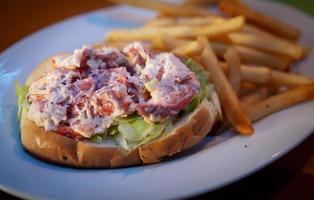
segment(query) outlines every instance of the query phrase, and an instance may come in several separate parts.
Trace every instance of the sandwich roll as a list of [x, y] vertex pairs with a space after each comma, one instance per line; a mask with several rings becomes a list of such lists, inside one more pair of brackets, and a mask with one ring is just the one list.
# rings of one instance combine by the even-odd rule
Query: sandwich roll
[[26, 81], [25, 90], [19, 94], [19, 99], [25, 98], [20, 105], [21, 114], [20, 119], [21, 139], [23, 147], [31, 154], [45, 161], [63, 165], [81, 168], [108, 168], [155, 163], [160, 161], [165, 157], [174, 155], [195, 145], [203, 139], [211, 130], [215, 122], [221, 118], [221, 111], [217, 95], [212, 84], [208, 83], [207, 74], [192, 60], [183, 60], [170, 53], [157, 53], [150, 51], [142, 42], [133, 42], [120, 49], [105, 47], [96, 48], [85, 46], [76, 50], [71, 54], [60, 54], [52, 57], [41, 63], [31, 74]]

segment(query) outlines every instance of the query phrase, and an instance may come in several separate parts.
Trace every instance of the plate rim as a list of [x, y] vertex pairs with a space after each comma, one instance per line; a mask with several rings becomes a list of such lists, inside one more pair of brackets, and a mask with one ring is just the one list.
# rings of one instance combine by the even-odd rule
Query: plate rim
[[[202, 194], [206, 192], [212, 191], [235, 182], [256, 172], [285, 155], [289, 152], [296, 147], [313, 133], [308, 134], [303, 136], [303, 137], [288, 148], [281, 152], [274, 158], [268, 160], [264, 160], [262, 165], [254, 168], [247, 172], [242, 174], [234, 179], [228, 180], [220, 184], [218, 184], [213, 187], [210, 186], [193, 192], [191, 192], [187, 195], [176, 196], [175, 198], [184, 198], [193, 197]], [[111, 6], [109, 7], [103, 8], [90, 11], [78, 14], [50, 24], [26, 36], [14, 43], [10, 46], [2, 51], [0, 55], [1, 56], [5, 54], [9, 51], [13, 49], [21, 43], [26, 40], [32, 37], [36, 37], [36, 35], [41, 34], [47, 30], [47, 29], [54, 28], [56, 25], [61, 24], [67, 21], [70, 21], [76, 18], [84, 16], [88, 14], [94, 13], [98, 11], [109, 10], [113, 9], [121, 6]], [[8, 194], [16, 196], [21, 198], [34, 199], [38, 199], [39, 197], [7, 187], [0, 182], [0, 189]], [[285, 4], [278, 2], [273, 2], [265, 1], [261, 3], [276, 5], [285, 8], [291, 9], [298, 12], [309, 19], [313, 20], [313, 17], [295, 8]], [[260, 0], [255, 0], [249, 3], [252, 3]]]

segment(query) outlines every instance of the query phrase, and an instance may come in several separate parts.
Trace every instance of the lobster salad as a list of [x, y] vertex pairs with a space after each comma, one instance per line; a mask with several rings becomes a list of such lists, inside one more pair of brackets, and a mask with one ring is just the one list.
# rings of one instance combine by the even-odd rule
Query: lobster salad
[[201, 101], [209, 96], [214, 87], [207, 82], [207, 75], [193, 60], [182, 60], [171, 53], [158, 53], [150, 51], [143, 42], [133, 42], [120, 49], [108, 47], [95, 48], [90, 46], [84, 46], [80, 49], [75, 50], [72, 54], [54, 56], [51, 60], [53, 68], [26, 88], [24, 104], [27, 103], [27, 118], [40, 127], [77, 140], [89, 140], [95, 142], [100, 142], [107, 138], [113, 138], [126, 148], [134, 147], [147, 142], [159, 136], [171, 126], [175, 121], [186, 113], [193, 111]]

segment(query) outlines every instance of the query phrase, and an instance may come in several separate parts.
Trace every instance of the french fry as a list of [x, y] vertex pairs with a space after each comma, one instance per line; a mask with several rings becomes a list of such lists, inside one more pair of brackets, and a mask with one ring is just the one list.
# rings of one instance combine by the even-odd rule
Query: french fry
[[296, 60], [302, 58], [304, 55], [303, 48], [297, 44], [293, 43], [289, 41], [278, 38], [265, 38], [259, 37], [255, 35], [244, 33], [229, 33], [227, 37], [232, 43], [237, 44], [243, 45], [251, 47], [262, 50], [267, 52], [274, 53], [290, 57]]
[[[159, 11], [159, 17], [152, 20], [143, 27], [135, 29], [118, 29], [109, 33], [105, 45], [119, 48], [127, 42], [138, 40], [149, 42], [150, 47], [158, 51], [163, 50], [171, 51], [182, 58], [191, 57], [202, 64], [209, 73], [209, 80], [214, 84], [227, 119], [221, 127], [226, 128], [231, 124], [236, 131], [244, 135], [249, 135], [254, 132], [251, 123], [279, 110], [303, 101], [314, 99], [314, 79], [300, 75], [287, 73], [292, 62], [303, 58], [311, 51], [294, 42], [300, 37], [300, 30], [261, 13], [255, 11], [239, 0], [187, 0], [182, 4], [164, 3], [159, 1], [133, 0], [109, 0], [116, 3], [124, 3], [142, 8], [146, 8]], [[197, 5], [214, 2], [220, 2], [220, 9], [224, 12], [233, 16], [239, 16], [229, 19], [213, 14]], [[283, 87], [290, 89], [285, 92], [270, 97]], [[225, 60], [228, 64], [218, 62], [217, 57]], [[208, 39], [216, 40], [209, 44]], [[237, 94], [242, 98], [240, 102]], [[245, 23], [245, 18], [250, 24]], [[250, 64], [255, 66], [244, 65]], [[101, 44], [97, 46], [101, 48]]]
[[242, 97], [251, 93], [258, 89], [258, 85], [257, 85], [253, 83], [242, 80], [240, 90], [238, 96], [241, 97]]
[[241, 60], [241, 62], [248, 64], [262, 65], [267, 66], [274, 69], [283, 70], [287, 70], [288, 67], [290, 62], [290, 59], [283, 57], [278, 56], [269, 54], [252, 48], [239, 45], [229, 45], [224, 43], [218, 42], [214, 42], [214, 40], [211, 44], [214, 51], [219, 58], [223, 58], [223, 53], [226, 51], [229, 46], [231, 46], [235, 49], [239, 56]]
[[163, 35], [156, 39], [161, 41], [161, 42], [164, 50], [172, 51], [175, 54], [179, 56], [186, 57], [191, 57], [196, 55], [200, 55], [202, 52], [204, 47], [197, 42], [198, 41], [190, 40], [178, 39], [174, 37], [167, 35]]
[[[257, 84], [266, 84], [270, 83], [278, 86], [295, 87], [306, 84], [312, 83], [314, 80], [311, 78], [294, 74], [272, 70], [264, 66], [252, 66], [242, 65], [240, 69], [242, 79], [249, 82]], [[182, 42], [180, 44], [170, 44], [174, 47], [173, 52], [177, 55], [185, 57], [196, 56], [194, 55], [199, 55], [204, 47], [194, 41], [180, 41], [172, 40], [167, 37], [171, 41], [168, 41], [168, 47], [170, 42], [174, 43]], [[226, 74], [230, 73], [228, 65], [225, 63], [220, 63], [220, 65], [223, 69]]]
[[280, 86], [285, 86], [290, 88], [299, 86], [309, 84], [314, 82], [314, 79], [307, 77], [295, 74], [287, 73], [273, 70], [271, 73], [270, 82], [275, 85]]
[[267, 66], [273, 69], [281, 70], [284, 71], [288, 69], [291, 61], [291, 59], [287, 57], [274, 55], [258, 50], [252, 48], [239, 45], [233, 45], [233, 46], [239, 55], [243, 63], [259, 65]]
[[200, 17], [184, 18], [180, 18], [166, 17], [158, 19], [155, 19], [145, 24], [145, 27], [160, 27], [179, 26], [183, 25], [188, 26], [204, 26], [215, 23], [217, 24], [225, 22], [226, 20], [220, 17], [215, 17], [212, 16], [208, 17]]
[[259, 12], [255, 11], [247, 6], [239, 3], [234, 3], [230, 1], [222, 1], [219, 5], [220, 11], [224, 12], [233, 16], [242, 15], [251, 23], [252, 23], [273, 33], [282, 37], [287, 38], [294, 40], [297, 40], [300, 36], [300, 30], [297, 28], [280, 21], [279, 20], [272, 17]]
[[169, 35], [174, 37], [183, 38], [195, 38], [198, 36], [205, 36], [210, 38], [220, 36], [226, 35], [226, 34], [240, 30], [244, 24], [244, 18], [240, 16], [224, 21], [226, 22], [215, 24], [211, 24], [203, 27], [185, 26], [163, 27], [154, 27], [134, 29], [117, 29], [112, 31], [107, 34], [107, 41], [121, 41], [142, 40], [153, 40], [159, 35]]
[[[243, 107], [247, 107], [253, 104], [255, 104], [265, 99], [271, 95], [275, 92], [273, 88], [266, 87], [262, 87], [257, 89], [254, 86], [254, 90], [250, 92], [248, 92], [245, 96], [241, 97], [240, 102]], [[217, 134], [218, 134], [226, 130], [230, 127], [230, 123], [227, 121], [223, 121], [215, 131], [214, 129], [214, 133]]]
[[[268, 88], [262, 88], [246, 96], [241, 99], [241, 103], [245, 108], [245, 110], [249, 117], [252, 122], [255, 122], [264, 118], [272, 114], [291, 106], [310, 100], [314, 100], [314, 83], [305, 85], [292, 89], [288, 90], [282, 93], [269, 97], [274, 91]], [[227, 129], [230, 125], [226, 120], [222, 125], [218, 131], [219, 133]]]
[[[241, 68], [241, 75], [243, 80], [253, 83], [258, 84], [266, 84], [270, 82], [271, 72], [271, 71], [269, 68], [265, 67], [251, 67], [242, 65]], [[229, 70], [229, 66], [225, 63], [220, 63], [220, 66], [226, 74]]]
[[249, 82], [252, 82], [256, 84], [265, 84], [270, 82], [271, 71], [269, 68], [263, 67], [255, 67], [243, 66], [242, 68], [241, 66], [241, 71], [243, 79]]
[[257, 121], [271, 114], [293, 105], [309, 100], [313, 100], [314, 98], [314, 83], [305, 85], [292, 89], [288, 90], [284, 92], [268, 98], [258, 103], [254, 104], [251, 105], [246, 108], [246, 112], [252, 121]]
[[154, 19], [145, 24], [145, 27], [159, 27], [168, 26], [177, 25], [177, 20], [175, 18], [171, 17], [162, 17], [164, 18], [160, 18]]
[[201, 8], [196, 6], [177, 4], [164, 2], [152, 0], [146, 1], [148, 0], [109, 0], [110, 2], [115, 3], [121, 3], [126, 4], [137, 7], [156, 10], [167, 15], [182, 16], [203, 16], [214, 15], [206, 9]]
[[204, 48], [199, 42], [195, 41], [188, 41], [190, 42], [185, 42], [185, 43], [175, 48], [174, 48], [172, 52], [177, 55], [183, 57], [191, 57], [196, 55], [200, 55], [202, 52]]
[[155, 39], [150, 41], [150, 44], [151, 42], [152, 46], [157, 47], [164, 50], [171, 51], [176, 48], [187, 43], [188, 42], [192, 41], [191, 40], [179, 39], [175, 37], [168, 35], [164, 34], [164, 35], [155, 36], [157, 37]]
[[248, 117], [244, 111], [234, 91], [228, 81], [222, 70], [219, 66], [218, 61], [208, 41], [205, 37], [199, 37], [198, 40], [204, 46], [204, 50], [200, 58], [203, 65], [205, 69], [209, 72], [211, 76], [211, 80], [214, 84], [225, 112], [225, 114], [228, 120], [232, 125], [236, 131], [244, 135], [251, 135], [254, 131], [252, 127], [251, 123]]
[[241, 64], [240, 59], [235, 50], [231, 47], [232, 48], [228, 48], [226, 52], [225, 52], [223, 56], [229, 67], [228, 74], [228, 78], [231, 85], [236, 93], [238, 93], [240, 89], [241, 83], [241, 78], [242, 80], [241, 73]]
[[[253, 49], [252, 48], [238, 45], [229, 45], [219, 42], [212, 41], [211, 45], [215, 53], [219, 58], [223, 58], [223, 54], [229, 47], [233, 47], [236, 51], [242, 62], [248, 64], [260, 65], [269, 67], [274, 69], [281, 70], [287, 70], [290, 62], [290, 59], [283, 57], [273, 55]], [[196, 45], [194, 41], [180, 39], [167, 35], [162, 35], [158, 38], [154, 38], [156, 39], [151, 42], [154, 44], [158, 44], [160, 49], [164, 49], [170, 51], [179, 48], [179, 50], [175, 50], [177, 54], [185, 57], [188, 56], [194, 56], [199, 54], [202, 50], [202, 45]], [[190, 42], [195, 44], [184, 44]], [[163, 43], [161, 44], [157, 42]]]
[[[300, 75], [283, 72], [269, 69], [269, 68], [262, 66], [254, 66], [242, 65], [241, 68], [241, 75], [243, 80], [249, 82], [256, 84], [271, 84], [277, 86], [283, 86], [291, 88], [293, 87], [297, 87], [302, 85], [309, 84], [314, 82], [314, 79]], [[228, 65], [225, 63], [220, 63], [220, 66], [226, 74], [228, 73], [229, 69]]]
[[242, 107], [246, 107], [255, 103], [257, 103], [265, 99], [271, 95], [274, 94], [275, 90], [274, 88], [266, 87], [262, 87], [244, 96], [240, 99]]
[[223, 56], [224, 54], [231, 45], [226, 44], [221, 42], [213, 41], [211, 41], [211, 46], [217, 57], [222, 58], [223, 58]]
[[278, 36], [274, 35], [271, 33], [250, 24], [245, 24], [241, 32], [244, 33], [246, 33], [258, 36], [258, 37], [267, 38], [278, 38]]
[[222, 0], [186, 0], [182, 3], [185, 5], [189, 5], [200, 6], [205, 6], [217, 4]]

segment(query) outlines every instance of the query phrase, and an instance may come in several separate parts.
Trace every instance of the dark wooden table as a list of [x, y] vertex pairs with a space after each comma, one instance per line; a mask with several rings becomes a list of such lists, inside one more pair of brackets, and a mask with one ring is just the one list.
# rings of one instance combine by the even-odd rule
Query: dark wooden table
[[[245, 178], [230, 185], [209, 193], [197, 197], [197, 199], [289, 199], [314, 199], [314, 133], [312, 135], [292, 151], [270, 165], [259, 171]], [[93, 0], [89, 1], [83, 0], [67, 0], [63, 1], [59, 0], [52, 1], [34, 0], [1, 0], [0, 5], [0, 52], [29, 34], [55, 22], [80, 13], [103, 7], [110, 6], [105, 0]], [[17, 199], [17, 198], [0, 191], [0, 199]]]

